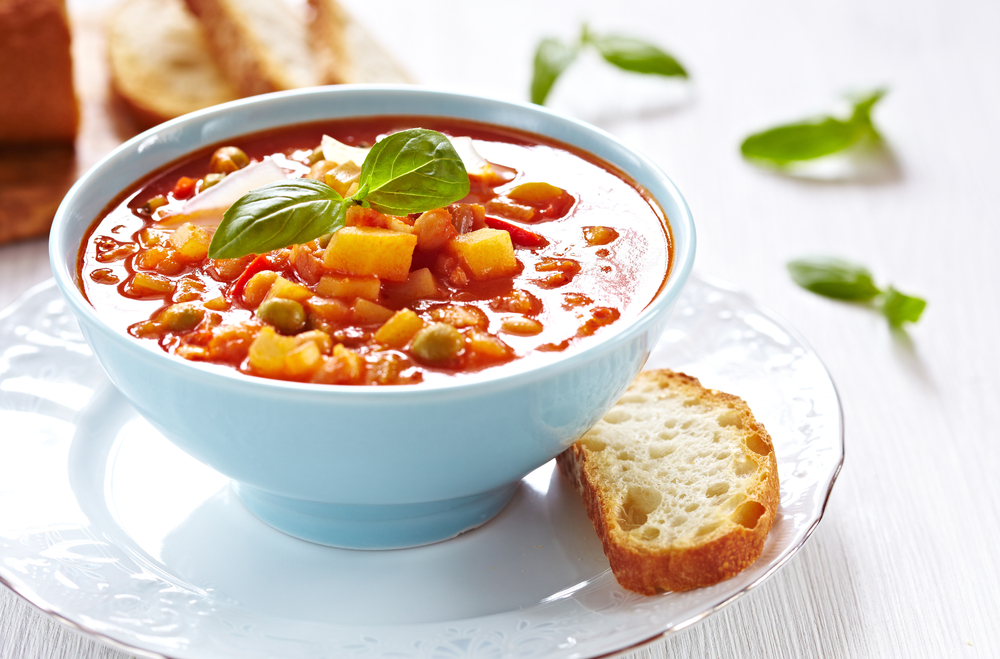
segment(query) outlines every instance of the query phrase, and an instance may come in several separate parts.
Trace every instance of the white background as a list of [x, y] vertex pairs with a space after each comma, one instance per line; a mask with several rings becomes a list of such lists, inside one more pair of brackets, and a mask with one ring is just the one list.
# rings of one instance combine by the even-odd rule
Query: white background
[[[717, 615], [630, 657], [992, 657], [1000, 655], [1000, 577], [996, 561], [1000, 537], [1000, 351], [997, 347], [1000, 294], [1000, 206], [995, 179], [1000, 173], [1000, 2], [851, 1], [833, 2], [551, 2], [516, 0], [500, 3], [343, 1], [423, 85], [526, 101], [534, 46], [545, 35], [574, 38], [583, 20], [596, 32], [616, 31], [652, 40], [677, 55], [693, 75], [689, 84], [623, 76], [585, 58], [559, 82], [550, 105], [597, 124], [651, 156], [676, 181], [692, 208], [700, 234], [696, 271], [732, 281], [797, 328], [824, 359], [841, 393], [846, 423], [847, 459], [822, 525], [801, 553], [763, 586]], [[887, 86], [889, 93], [874, 113], [896, 160], [848, 181], [819, 181], [772, 174], [743, 162], [737, 146], [752, 131], [835, 107], [844, 92]], [[925, 317], [906, 334], [891, 333], [878, 313], [818, 298], [793, 286], [785, 272], [785, 261], [806, 254], [837, 254], [869, 265], [878, 281], [927, 298]], [[0, 594], [0, 658], [125, 657], [59, 626], [3, 590]], [[37, 239], [0, 248], [0, 308], [49, 275], [45, 242]]]

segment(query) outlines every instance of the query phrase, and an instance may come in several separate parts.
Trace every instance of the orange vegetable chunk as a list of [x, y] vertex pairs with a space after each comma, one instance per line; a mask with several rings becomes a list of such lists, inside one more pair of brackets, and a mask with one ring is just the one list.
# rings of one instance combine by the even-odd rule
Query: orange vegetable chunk
[[413, 252], [418, 241], [415, 235], [373, 227], [345, 227], [334, 233], [324, 254], [324, 265], [329, 269], [355, 276], [372, 276], [393, 281], [405, 281], [409, 272]]
[[514, 255], [513, 246], [509, 232], [501, 230], [485, 228], [457, 236], [448, 243], [448, 250], [456, 256], [470, 272], [475, 280], [485, 280], [514, 275], [518, 272], [520, 267]]
[[293, 300], [300, 303], [312, 297], [313, 293], [306, 287], [290, 281], [279, 275], [275, 279], [266, 296], [268, 298], [280, 298]]
[[379, 297], [381, 282], [376, 276], [359, 277], [330, 275], [326, 275], [321, 278], [317, 288], [317, 294], [327, 297], [340, 298], [362, 298], [374, 301]]
[[404, 347], [414, 335], [424, 327], [425, 323], [411, 310], [405, 308], [395, 313], [374, 335], [375, 340], [392, 348], [400, 349]]
[[382, 324], [391, 318], [395, 314], [392, 310], [363, 298], [358, 298], [353, 307], [353, 318], [354, 322], [360, 325], [365, 325]]
[[185, 223], [178, 228], [168, 240], [185, 262], [199, 261], [207, 257], [211, 236], [207, 230], [189, 223]]

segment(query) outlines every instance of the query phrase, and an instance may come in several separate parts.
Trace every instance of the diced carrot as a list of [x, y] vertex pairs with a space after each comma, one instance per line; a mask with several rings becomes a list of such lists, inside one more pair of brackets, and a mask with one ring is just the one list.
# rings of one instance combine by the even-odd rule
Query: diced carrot
[[177, 199], [186, 199], [192, 195], [198, 180], [184, 176], [183, 176], [177, 181], [172, 191], [173, 196]]

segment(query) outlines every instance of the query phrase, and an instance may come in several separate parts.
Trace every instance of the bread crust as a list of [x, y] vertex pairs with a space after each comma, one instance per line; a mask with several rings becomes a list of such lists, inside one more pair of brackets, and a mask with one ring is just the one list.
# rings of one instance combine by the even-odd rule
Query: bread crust
[[762, 552], [766, 536], [773, 524], [779, 503], [778, 471], [771, 438], [762, 425], [756, 421], [746, 403], [736, 396], [704, 388], [696, 378], [667, 370], [641, 372], [629, 391], [639, 386], [652, 384], [662, 388], [671, 388], [738, 413], [746, 440], [746, 456], [757, 465], [753, 482], [746, 490], [747, 499], [733, 515], [736, 519], [704, 537], [676, 542], [668, 548], [649, 546], [629, 535], [619, 524], [621, 509], [611, 486], [599, 474], [596, 455], [585, 443], [577, 442], [557, 458], [558, 466], [582, 495], [589, 516], [599, 536], [615, 577], [624, 588], [647, 595], [666, 590], [683, 591], [714, 584], [734, 576], [754, 563]]
[[74, 92], [70, 30], [64, 0], [0, 0], [0, 118], [0, 142], [15, 143], [44, 142], [71, 142], [75, 139], [79, 122], [79, 106]]

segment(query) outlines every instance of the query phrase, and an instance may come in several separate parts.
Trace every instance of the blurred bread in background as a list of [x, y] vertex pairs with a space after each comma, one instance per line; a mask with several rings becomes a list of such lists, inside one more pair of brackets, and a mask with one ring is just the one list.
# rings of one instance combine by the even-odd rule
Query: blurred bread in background
[[125, 0], [113, 14], [108, 29], [109, 57], [113, 87], [144, 128], [204, 107], [241, 97], [289, 89], [348, 82], [410, 82], [409, 76], [390, 57], [373, 45], [371, 36], [340, 7], [336, 0]]
[[108, 52], [113, 87], [132, 112], [141, 127], [148, 127], [193, 111], [241, 97], [214, 62], [209, 52], [207, 40], [200, 23], [186, 8], [183, 0], [126, 0], [113, 11], [108, 24]]
[[79, 111], [73, 85], [70, 26], [64, 0], [0, 0], [0, 143], [73, 142], [79, 123]]

